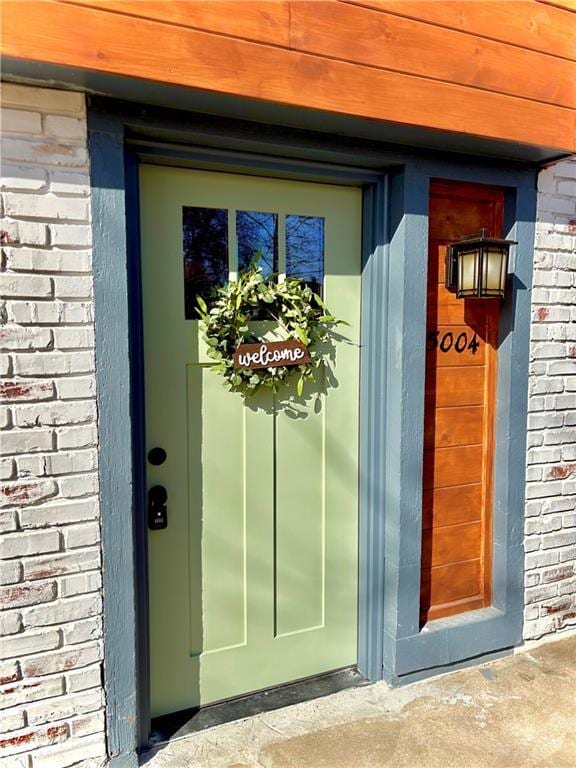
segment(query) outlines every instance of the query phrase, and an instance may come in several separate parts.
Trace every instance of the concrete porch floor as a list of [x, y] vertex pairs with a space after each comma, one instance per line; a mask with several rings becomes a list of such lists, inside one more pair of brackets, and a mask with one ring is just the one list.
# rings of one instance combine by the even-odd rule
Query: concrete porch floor
[[384, 768], [493, 768], [574, 768], [576, 764], [576, 633], [566, 637], [521, 651], [512, 656], [395, 690], [382, 683], [348, 690], [323, 698], [226, 724], [158, 746], [141, 757], [147, 768]]

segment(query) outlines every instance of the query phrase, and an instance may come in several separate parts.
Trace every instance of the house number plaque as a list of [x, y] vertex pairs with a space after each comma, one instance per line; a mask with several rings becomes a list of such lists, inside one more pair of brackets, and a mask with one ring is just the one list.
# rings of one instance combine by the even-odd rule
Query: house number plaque
[[239, 368], [258, 369], [300, 365], [312, 361], [307, 346], [296, 340], [286, 340], [288, 341], [264, 342], [239, 345], [234, 352], [233, 359], [234, 365]]
[[437, 349], [441, 352], [446, 353], [453, 349], [460, 354], [469, 349], [474, 355], [480, 346], [476, 332], [471, 337], [465, 332], [455, 332], [449, 331], [442, 334], [439, 330], [428, 333], [426, 346], [426, 350], [430, 352]]

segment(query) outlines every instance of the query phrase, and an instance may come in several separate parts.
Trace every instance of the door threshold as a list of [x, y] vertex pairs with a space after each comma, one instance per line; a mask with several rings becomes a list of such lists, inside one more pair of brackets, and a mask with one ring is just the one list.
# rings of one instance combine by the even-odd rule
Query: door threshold
[[180, 739], [209, 728], [329, 695], [353, 687], [363, 686], [370, 682], [354, 667], [342, 669], [268, 689], [202, 707], [184, 710], [152, 719], [149, 746], [151, 747], [176, 739]]

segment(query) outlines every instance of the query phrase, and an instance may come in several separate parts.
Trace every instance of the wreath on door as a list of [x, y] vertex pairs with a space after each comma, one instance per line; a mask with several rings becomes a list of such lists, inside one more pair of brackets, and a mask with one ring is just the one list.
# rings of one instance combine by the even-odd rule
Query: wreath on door
[[[264, 387], [276, 392], [296, 378], [296, 390], [300, 397], [303, 393], [306, 380], [316, 382], [316, 374], [323, 364], [323, 354], [318, 345], [327, 340], [336, 325], [349, 325], [330, 314], [321, 298], [301, 279], [287, 278], [282, 282], [273, 281], [274, 275], [267, 279], [258, 266], [257, 257], [249, 268], [241, 272], [237, 280], [217, 289], [209, 307], [202, 297], [197, 297], [197, 311], [200, 317], [208, 355], [213, 361], [210, 369], [222, 375], [229, 390], [249, 395]], [[269, 320], [275, 322], [281, 338], [285, 340], [294, 339], [308, 347], [311, 361], [295, 366], [283, 366], [253, 370], [236, 366], [232, 358], [239, 344], [259, 342], [248, 325], [253, 320]]]

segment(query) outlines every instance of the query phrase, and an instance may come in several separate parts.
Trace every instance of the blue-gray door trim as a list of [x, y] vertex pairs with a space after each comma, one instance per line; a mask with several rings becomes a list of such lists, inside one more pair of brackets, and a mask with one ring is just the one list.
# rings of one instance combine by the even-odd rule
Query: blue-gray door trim
[[[96, 338], [96, 369], [98, 393], [104, 572], [105, 680], [107, 704], [108, 751], [115, 765], [134, 765], [136, 750], [146, 745], [149, 725], [148, 688], [146, 562], [141, 314], [139, 283], [137, 160], [251, 172], [335, 183], [358, 184], [364, 186], [360, 449], [359, 669], [371, 680], [386, 679], [393, 685], [521, 643], [523, 554], [522, 545], [530, 296], [536, 194], [534, 169], [446, 155], [426, 157], [403, 148], [401, 153], [387, 147], [329, 138], [318, 152], [323, 162], [314, 162], [308, 136], [282, 131], [283, 156], [279, 157], [278, 139], [263, 135], [259, 157], [182, 146], [190, 116], [183, 118], [179, 147], [126, 143], [125, 127], [134, 121], [134, 106], [125, 114], [97, 99], [89, 111], [89, 143], [91, 164]], [[506, 233], [518, 241], [511, 295], [503, 307], [499, 357], [494, 526], [494, 606], [419, 627], [424, 355], [429, 185], [433, 177], [498, 185], [506, 189]]]

